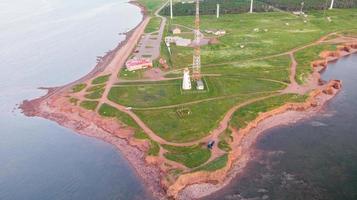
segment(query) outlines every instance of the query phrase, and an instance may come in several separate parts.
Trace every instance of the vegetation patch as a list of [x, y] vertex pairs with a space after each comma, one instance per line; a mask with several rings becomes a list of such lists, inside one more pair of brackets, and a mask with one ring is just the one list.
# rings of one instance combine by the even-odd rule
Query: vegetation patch
[[246, 127], [248, 123], [252, 121], [257, 118], [260, 113], [268, 112], [269, 111], [277, 108], [289, 102], [294, 103], [300, 102], [304, 102], [305, 101], [307, 97], [306, 95], [288, 94], [283, 94], [285, 95], [280, 95], [273, 97], [260, 101], [253, 103], [241, 108], [234, 113], [231, 122], [231, 126], [232, 126], [238, 129]]
[[161, 18], [159, 17], [152, 17], [149, 22], [145, 29], [145, 33], [151, 33], [159, 30], [159, 29], [161, 22]]
[[70, 97], [69, 100], [70, 103], [74, 105], [77, 105], [79, 101], [79, 99], [72, 97]]
[[194, 171], [215, 171], [221, 169], [226, 166], [228, 159], [228, 154], [224, 154], [224, 155], [219, 157], [203, 166], [195, 169]]
[[99, 102], [97, 101], [82, 101], [80, 104], [81, 107], [87, 109], [87, 110], [91, 110], [94, 111], [97, 107]]
[[169, 151], [168, 152], [164, 154], [165, 158], [182, 164], [189, 168], [194, 168], [199, 166], [203, 164], [208, 161], [211, 155], [211, 152], [206, 147], [199, 145], [190, 146], [184, 147], [171, 146], [167, 145], [163, 145], [161, 146], [165, 149]]
[[91, 93], [85, 95], [86, 98], [89, 99], [97, 99], [101, 98], [105, 90], [105, 88], [102, 88], [95, 90]]
[[111, 75], [102, 75], [104, 76], [100, 76], [94, 79], [93, 78], [92, 84], [96, 84], [94, 85], [98, 84], [102, 84], [108, 81], [110, 76]]
[[100, 84], [102, 85], [98, 85], [92, 86], [87, 89], [86, 88], [86, 92], [93, 92], [97, 90], [101, 89], [105, 87], [105, 84]]
[[87, 85], [84, 83], [80, 83], [82, 84], [78, 84], [72, 87], [72, 93], [77, 93], [81, 91], [86, 88]]
[[218, 148], [219, 148], [224, 151], [228, 152], [231, 151], [231, 147], [230, 147], [229, 143], [233, 141], [232, 132], [228, 127], [219, 137]]

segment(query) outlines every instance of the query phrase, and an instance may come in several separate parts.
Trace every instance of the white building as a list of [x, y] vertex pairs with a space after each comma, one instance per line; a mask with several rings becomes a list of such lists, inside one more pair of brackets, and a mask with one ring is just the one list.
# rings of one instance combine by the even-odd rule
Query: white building
[[187, 68], [183, 70], [183, 78], [182, 89], [185, 90], [191, 90], [192, 86], [191, 88], [190, 72], [188, 68]]
[[180, 29], [176, 27], [176, 28], [173, 29], [172, 32], [174, 35], [179, 34], [181, 34], [181, 29]]
[[126, 67], [128, 71], [133, 71], [141, 69], [144, 69], [149, 67], [149, 68], [153, 66], [152, 61], [148, 59], [139, 59], [133, 58], [135, 59], [131, 59], [126, 62]]
[[199, 80], [195, 83], [197, 84], [196, 89], [199, 90], [204, 90], [204, 84], [202, 80]]

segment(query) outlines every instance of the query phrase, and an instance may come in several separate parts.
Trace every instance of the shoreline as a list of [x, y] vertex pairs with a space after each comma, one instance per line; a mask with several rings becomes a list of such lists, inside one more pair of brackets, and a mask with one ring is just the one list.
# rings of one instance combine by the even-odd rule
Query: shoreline
[[[324, 88], [314, 90], [309, 95], [309, 99], [302, 103], [288, 103], [273, 110], [261, 114], [254, 120], [241, 130], [233, 132], [233, 135], [242, 135], [239, 137], [234, 137], [235, 142], [238, 138], [238, 143], [232, 149], [236, 150], [229, 154], [235, 154], [229, 157], [229, 161], [231, 162], [231, 166], [226, 167], [222, 170], [223, 172], [204, 173], [198, 172], [198, 174], [192, 176], [191, 179], [203, 177], [207, 179], [204, 183], [195, 183], [189, 184], [181, 190], [177, 191], [177, 199], [184, 200], [198, 199], [206, 197], [222, 189], [229, 184], [235, 178], [239, 177], [240, 174], [244, 173], [244, 168], [254, 157], [252, 147], [259, 137], [269, 130], [276, 127], [283, 126], [296, 123], [303, 120], [307, 120], [319, 114], [324, 109], [325, 105], [337, 95], [342, 87], [341, 81], [337, 80], [332, 80], [324, 86]], [[349, 56], [353, 54], [356, 55], [357, 50], [347, 53], [342, 53], [337, 57], [327, 57], [325, 65], [322, 65], [320, 69], [316, 69], [319, 76], [326, 70], [329, 62], [333, 62], [343, 57]], [[217, 185], [209, 183], [208, 179], [214, 179], [219, 180]], [[340, 49], [335, 52], [339, 52], [342, 50]]]
[[[88, 81], [97, 76], [103, 73], [116, 58], [119, 51], [124, 49], [129, 42], [135, 35], [148, 17], [146, 11], [145, 7], [136, 1], [130, 1], [130, 3], [139, 7], [143, 13], [143, 17], [140, 23], [134, 28], [126, 33], [126, 37], [117, 47], [106, 54], [88, 74], [77, 80], [63, 86], [51, 88], [41, 88], [49, 90], [46, 95], [30, 101], [26, 100], [20, 106], [26, 116], [34, 117], [35, 116], [45, 118], [56, 122], [60, 125], [68, 128], [80, 134], [99, 139], [109, 143], [115, 146], [135, 170], [135, 172], [143, 181], [148, 189], [159, 199], [165, 199], [167, 195], [162, 185], [161, 180], [163, 173], [158, 166], [149, 164], [146, 159], [145, 151], [148, 147], [147, 141], [138, 141], [133, 136], [133, 129], [122, 124], [116, 120], [102, 117], [97, 113], [85, 110], [76, 106], [72, 106], [67, 102], [62, 100], [67, 91], [76, 84]], [[236, 136], [234, 146], [234, 155], [229, 158], [230, 162], [224, 169], [224, 173], [211, 172], [207, 179], [220, 180], [218, 185], [211, 184], [209, 180], [200, 181], [205, 183], [184, 184], [184, 187], [173, 187], [173, 190], [168, 190], [169, 195], [179, 199], [194, 199], [203, 197], [221, 189], [228, 184], [235, 177], [239, 176], [248, 162], [252, 159], [251, 151], [251, 146], [262, 133], [271, 128], [285, 124], [295, 123], [300, 120], [316, 115], [328, 101], [338, 94], [339, 88], [336, 90], [335, 86], [338, 81], [335, 80], [323, 85], [327, 87], [310, 96], [309, 100], [298, 105], [288, 103], [278, 108], [260, 115], [245, 128], [233, 135], [239, 135], [243, 134], [244, 137]], [[328, 56], [326, 58], [329, 62], [340, 58], [333, 58]], [[332, 94], [324, 93], [328, 89], [332, 89]], [[201, 172], [202, 178], [207, 178], [207, 173], [203, 174]], [[324, 69], [328, 66], [323, 67], [321, 63], [317, 66]], [[340, 56], [340, 57], [348, 55], [353, 53], [349, 53]], [[192, 176], [191, 181], [198, 176]], [[327, 96], [322, 98], [321, 94]]]

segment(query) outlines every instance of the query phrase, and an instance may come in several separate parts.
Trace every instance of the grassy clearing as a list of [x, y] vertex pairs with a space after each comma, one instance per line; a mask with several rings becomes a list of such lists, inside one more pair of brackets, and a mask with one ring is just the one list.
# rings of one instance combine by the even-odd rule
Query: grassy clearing
[[100, 84], [102, 85], [98, 85], [92, 86], [86, 89], [86, 92], [93, 92], [97, 90], [101, 89], [105, 87], [105, 84]]
[[258, 117], [259, 114], [262, 113], [272, 110], [281, 106], [288, 102], [303, 102], [306, 100], [307, 96], [298, 95], [294, 94], [284, 94], [286, 95], [281, 95], [269, 98], [262, 101], [256, 102], [241, 108], [235, 112], [232, 118], [231, 122], [231, 126], [236, 128], [238, 129], [246, 127], [247, 124]]
[[226, 166], [228, 159], [228, 154], [224, 154], [224, 155], [219, 157], [203, 166], [196, 169], [193, 171], [215, 171], [220, 169]]
[[79, 101], [79, 99], [72, 97], [70, 97], [69, 100], [70, 103], [74, 105], [77, 105]]
[[97, 99], [101, 98], [105, 90], [105, 88], [99, 88], [101, 89], [94, 90], [94, 91], [90, 93], [85, 95], [86, 98], [89, 99]]
[[102, 75], [104, 76], [100, 76], [96, 78], [92, 81], [92, 84], [96, 85], [97, 84], [102, 84], [108, 81], [110, 76], [111, 75]]
[[125, 124], [125, 125], [129, 126], [134, 129], [135, 133], [134, 134], [135, 139], [146, 140], [149, 142], [150, 147], [147, 153], [151, 156], [157, 156], [159, 152], [160, 148], [160, 145], [156, 142], [152, 140], [149, 136], [142, 131], [142, 130], [132, 118], [127, 114], [123, 112], [122, 112], [115, 108], [107, 104], [102, 104], [98, 111], [100, 115], [107, 117], [114, 117], [120, 121], [120, 122]]
[[297, 52], [296, 51], [295, 58], [298, 63], [296, 74], [296, 80], [299, 84], [303, 84], [308, 77], [312, 72], [311, 62], [315, 60], [316, 60], [320, 59], [319, 55], [321, 51], [328, 50], [335, 50], [337, 46], [333, 45], [316, 45], [318, 46], [313, 46], [302, 50]]
[[82, 84], [78, 84], [72, 87], [72, 91], [70, 92], [74, 93], [77, 93], [81, 91], [87, 87], [88, 86], [84, 83], [80, 83]]
[[261, 93], [263, 94], [245, 95], [238, 97], [230, 98], [219, 100], [204, 102], [199, 103], [201, 104], [195, 104], [184, 106], [191, 111], [189, 115], [181, 119], [176, 112], [178, 108], [173, 108], [149, 110], [134, 110], [135, 113], [158, 135], [167, 141], [180, 143], [194, 141], [206, 136], [209, 135], [211, 130], [218, 126], [218, 124], [228, 110], [233, 106], [253, 98], [270, 95], [272, 93]]
[[138, 2], [142, 4], [147, 10], [151, 15], [154, 14], [155, 11], [160, 8], [161, 5], [165, 2], [167, 1], [165, 0], [138, 0]]
[[[206, 46], [202, 47], [202, 65], [215, 64], [231, 62], [239, 62], [261, 57], [282, 53], [297, 47], [305, 45], [317, 40], [324, 35], [332, 32], [355, 29], [357, 28], [357, 23], [353, 23], [357, 18], [356, 9], [336, 9], [324, 12], [320, 11], [310, 11], [306, 24], [303, 18], [286, 13], [276, 12], [265, 13], [224, 15], [219, 19], [209, 16], [201, 16], [201, 23], [202, 31], [209, 29], [223, 29], [227, 31], [226, 35], [219, 38], [221, 44]], [[172, 46], [172, 55], [165, 59], [170, 59], [174, 67], [182, 67], [189, 66], [192, 62], [192, 49], [187, 47], [178, 47]], [[172, 24], [179, 24], [188, 26], [192, 28], [194, 24], [194, 16], [183, 16], [173, 18]], [[332, 22], [328, 22], [326, 16], [331, 16]], [[260, 31], [253, 31], [257, 28]], [[165, 30], [169, 31], [170, 27]], [[240, 47], [244, 44], [244, 48]]]
[[219, 136], [218, 148], [219, 148], [224, 151], [228, 152], [231, 151], [231, 146], [230, 148], [229, 142], [232, 142], [233, 138], [232, 137], [232, 133], [230, 129], [227, 129], [226, 131]]
[[108, 117], [114, 117], [116, 118], [121, 122], [135, 129], [140, 130], [140, 128], [134, 120], [127, 114], [118, 110], [116, 108], [104, 103], [105, 104], [102, 104], [98, 111], [98, 112], [101, 116]]
[[190, 146], [186, 147], [178, 147], [166, 145], [162, 145], [164, 149], [168, 150], [168, 152], [164, 154], [165, 158], [182, 164], [189, 168], [192, 168], [197, 167], [201, 165], [206, 162], [210, 158], [211, 154], [210, 150], [203, 146], [199, 145]]
[[205, 99], [226, 96], [231, 96], [237, 94], [244, 94], [260, 92], [274, 91], [282, 89], [286, 86], [280, 83], [263, 80], [259, 80], [246, 77], [234, 77], [229, 76], [225, 77], [205, 77], [210, 91], [203, 93], [189, 93], [181, 94], [181, 80], [173, 80], [164, 84], [160, 83], [161, 82], [147, 84], [118, 86], [111, 88], [108, 96], [109, 100], [122, 105], [129, 106], [137, 108], [141, 108], [163, 106], [179, 104]]
[[81, 107], [87, 109], [87, 110], [91, 110], [93, 111], [97, 108], [98, 104], [98, 101], [82, 101], [80, 104]]
[[145, 29], [145, 33], [151, 33], [159, 30], [161, 22], [161, 18], [159, 17], [152, 17], [149, 22]]

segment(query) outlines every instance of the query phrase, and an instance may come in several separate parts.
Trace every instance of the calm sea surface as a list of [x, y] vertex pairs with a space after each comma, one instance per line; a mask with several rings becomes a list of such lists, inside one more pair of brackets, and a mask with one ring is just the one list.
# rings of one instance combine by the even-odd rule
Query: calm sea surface
[[250, 162], [244, 174], [232, 181], [232, 183], [223, 190], [205, 199], [240, 200], [241, 199], [258, 200], [262, 199], [269, 200], [357, 200], [357, 56], [353, 55], [330, 65], [328, 70], [323, 75], [324, 80], [337, 79], [343, 80], [343, 88], [340, 94], [327, 105], [320, 115], [293, 125], [275, 128], [266, 132], [255, 144], [255, 151], [258, 156], [255, 160]]
[[117, 34], [133, 29], [140, 21], [142, 16], [138, 7], [126, 3], [126, 0], [0, 0], [0, 7], [0, 181], [0, 200], [52, 200], [89, 199], [112, 200], [148, 199], [148, 195], [140, 180], [124, 158], [110, 145], [95, 139], [79, 135], [54, 123], [44, 119], [24, 117], [18, 110], [12, 109], [24, 99], [30, 99], [43, 95], [44, 91], [36, 89], [42, 86], [58, 86], [79, 78], [92, 69], [96, 63], [96, 56], [101, 56], [110, 49], [114, 48], [124, 37]]

